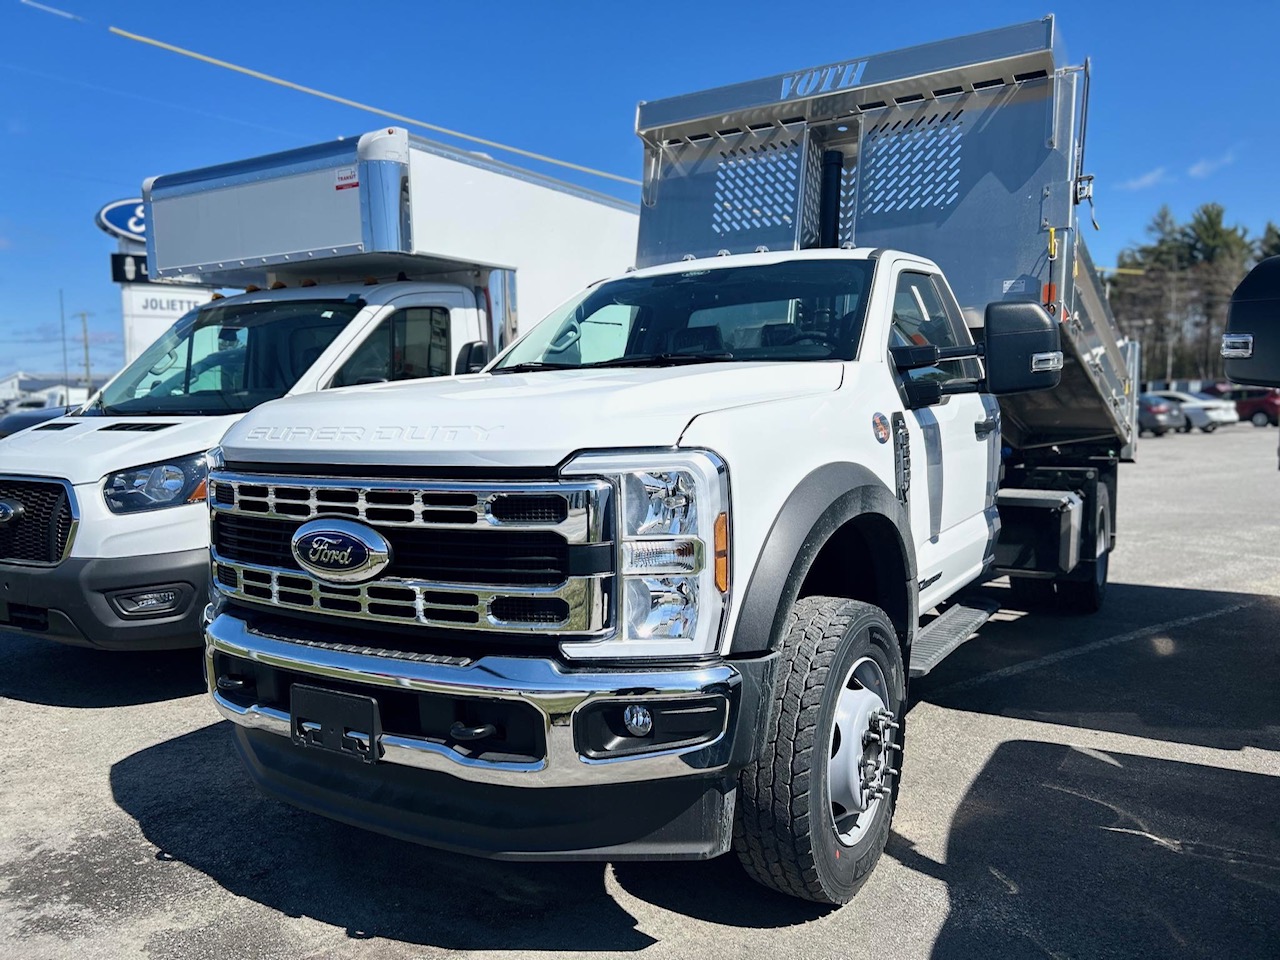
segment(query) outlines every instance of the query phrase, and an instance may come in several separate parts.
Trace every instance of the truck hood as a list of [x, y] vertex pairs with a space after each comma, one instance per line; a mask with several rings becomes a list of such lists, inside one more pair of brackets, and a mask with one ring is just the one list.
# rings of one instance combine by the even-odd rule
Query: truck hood
[[251, 412], [229, 431], [222, 444], [227, 461], [235, 463], [274, 463], [369, 464], [487, 468], [554, 467], [579, 450], [676, 445], [692, 418], [713, 411], [833, 391], [842, 383], [843, 365], [837, 362], [798, 363], [721, 363], [683, 367], [553, 371], [525, 374], [481, 374], [455, 378], [333, 390], [270, 402]]
[[59, 418], [0, 440], [0, 474], [63, 478], [74, 484], [94, 483], [106, 475], [119, 470], [200, 453], [215, 445], [236, 416], [210, 417], [89, 417]]

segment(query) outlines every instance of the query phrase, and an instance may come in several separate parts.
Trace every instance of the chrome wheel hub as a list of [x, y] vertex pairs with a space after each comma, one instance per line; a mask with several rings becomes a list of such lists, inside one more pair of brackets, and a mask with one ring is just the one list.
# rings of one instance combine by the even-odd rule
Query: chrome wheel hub
[[881, 803], [891, 790], [892, 779], [898, 772], [893, 766], [893, 754], [901, 748], [895, 738], [899, 725], [889, 706], [888, 687], [881, 669], [873, 659], [865, 657], [855, 662], [842, 684], [837, 700], [828, 759], [828, 776], [833, 826], [842, 844], [856, 844], [870, 828]]

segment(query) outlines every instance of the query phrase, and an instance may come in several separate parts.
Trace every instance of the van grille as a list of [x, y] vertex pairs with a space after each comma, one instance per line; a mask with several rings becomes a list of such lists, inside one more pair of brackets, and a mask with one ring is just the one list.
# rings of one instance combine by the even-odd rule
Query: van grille
[[0, 499], [16, 509], [16, 514], [7, 522], [0, 525], [0, 561], [51, 565], [60, 562], [68, 552], [75, 524], [74, 496], [65, 484], [55, 481], [20, 480], [15, 478], [0, 478]]

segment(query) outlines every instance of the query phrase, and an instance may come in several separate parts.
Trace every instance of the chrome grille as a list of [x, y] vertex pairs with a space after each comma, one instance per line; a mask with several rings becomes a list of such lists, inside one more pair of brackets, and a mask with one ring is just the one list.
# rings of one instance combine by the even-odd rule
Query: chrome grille
[[[493, 483], [281, 477], [215, 471], [209, 481], [214, 582], [222, 593], [242, 601], [329, 617], [394, 624], [499, 633], [543, 632], [591, 636], [609, 631], [613, 621], [612, 485], [603, 481]], [[325, 583], [300, 570], [290, 550], [292, 535], [301, 524], [322, 517], [339, 517], [364, 522], [392, 543], [392, 564], [381, 578], [357, 585]]]
[[[569, 575], [571, 550], [593, 552], [588, 545], [572, 547], [555, 532], [519, 529], [509, 530], [500, 535], [476, 529], [438, 528], [372, 525], [388, 541], [394, 561], [388, 574], [413, 580], [461, 582], [487, 586], [504, 585], [553, 586], [564, 582]], [[239, 562], [303, 573], [290, 546], [301, 521], [278, 520], [257, 516], [216, 513], [213, 518], [211, 542], [215, 551]]]
[[386, 480], [356, 481], [332, 478], [291, 478], [222, 473], [209, 478], [209, 498], [213, 510], [301, 522], [321, 516], [348, 517], [374, 525], [453, 528], [544, 530], [561, 534], [568, 543], [591, 543], [607, 539], [602, 526], [610, 485], [601, 481], [520, 483], [463, 483]]

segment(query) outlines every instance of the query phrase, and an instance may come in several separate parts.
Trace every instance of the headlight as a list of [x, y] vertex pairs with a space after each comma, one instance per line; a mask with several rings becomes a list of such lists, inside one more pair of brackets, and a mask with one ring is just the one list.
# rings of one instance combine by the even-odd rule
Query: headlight
[[207, 463], [206, 454], [202, 453], [179, 459], [141, 466], [108, 475], [105, 481], [103, 494], [107, 505], [113, 513], [131, 513], [203, 501], [206, 495]]
[[561, 650], [569, 658], [606, 657], [690, 656], [715, 652], [729, 596], [728, 470], [718, 456], [706, 451], [656, 451], [620, 454], [592, 453], [576, 457], [562, 472], [566, 475], [603, 477], [612, 481], [621, 498], [617, 506], [619, 538], [618, 623], [614, 636], [605, 640], [564, 643]]

